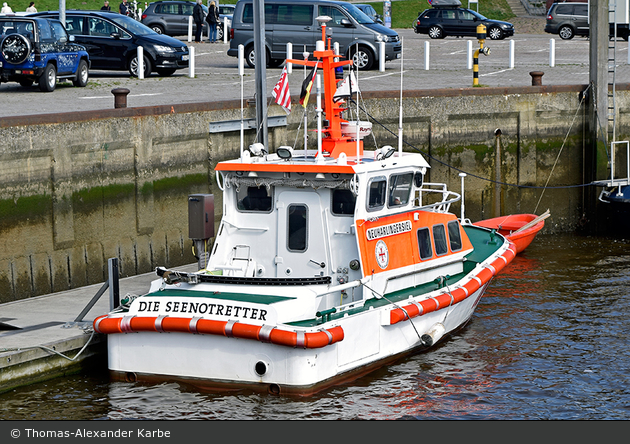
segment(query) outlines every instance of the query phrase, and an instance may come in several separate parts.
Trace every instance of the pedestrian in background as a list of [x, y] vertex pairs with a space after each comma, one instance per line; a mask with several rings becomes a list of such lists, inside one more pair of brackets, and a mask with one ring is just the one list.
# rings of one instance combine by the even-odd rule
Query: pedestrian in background
[[196, 27], [195, 36], [195, 43], [202, 43], [202, 31], [204, 19], [204, 12], [202, 6], [202, 0], [197, 0], [193, 10], [193, 19], [195, 23]]
[[111, 6], [110, 8], [109, 3], [110, 2], [106, 1], [104, 2], [104, 6], [101, 7], [101, 10], [107, 11], [111, 11]]
[[9, 14], [13, 13], [13, 11], [9, 5], [5, 2], [4, 1], [3, 6], [0, 10], [0, 13], [5, 14]]
[[35, 4], [34, 2], [30, 2], [29, 7], [26, 8], [26, 12], [33, 13], [34, 13], [38, 12], [35, 6]]
[[216, 42], [217, 32], [217, 24], [219, 21], [219, 15], [214, 1], [211, 1], [210, 5], [208, 9], [208, 14], [205, 21], [209, 24], [209, 40], [212, 44]]
[[119, 6], [119, 10], [120, 14], [124, 15], [128, 15], [129, 13], [129, 7], [127, 3], [127, 0], [123, 0], [123, 1]]

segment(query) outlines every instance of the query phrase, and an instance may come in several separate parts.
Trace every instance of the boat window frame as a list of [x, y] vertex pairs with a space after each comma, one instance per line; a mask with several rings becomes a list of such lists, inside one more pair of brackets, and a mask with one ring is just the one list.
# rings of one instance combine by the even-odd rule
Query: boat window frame
[[[411, 199], [410, 199], [414, 184], [414, 171], [407, 171], [407, 172], [391, 174], [388, 179], [388, 191], [387, 204], [388, 208], [395, 208], [402, 207], [408, 205]], [[404, 202], [401, 198], [400, 203], [394, 203], [393, 199], [397, 198], [396, 191], [403, 188], [397, 183], [392, 182], [398, 182], [398, 178], [403, 176], [410, 176], [408, 193]]]
[[[356, 197], [351, 190], [336, 188], [338, 189], [332, 189], [330, 194], [331, 198], [331, 202], [330, 207], [332, 215], [338, 217], [353, 217], [356, 209]], [[353, 199], [352, 212], [335, 212], [335, 193], [340, 191], [348, 193]], [[343, 203], [346, 202], [341, 202], [343, 210]], [[337, 203], [341, 203], [338, 200]]]
[[[443, 256], [449, 253], [449, 241], [448, 243], [446, 228], [443, 223], [439, 223], [433, 225], [431, 229], [433, 240], [434, 251], [436, 256]], [[441, 247], [438, 253], [438, 241], [443, 242], [443, 253]], [[442, 233], [437, 233], [439, 236], [436, 235], [436, 229], [440, 229], [441, 227]]]
[[[385, 206], [387, 198], [387, 176], [376, 176], [369, 179], [367, 186], [367, 191], [366, 210], [369, 212], [374, 212], [382, 210]], [[379, 205], [370, 206], [372, 191], [372, 184], [375, 182], [383, 182], [383, 188], [381, 192], [382, 196], [382, 200]]]
[[[274, 188], [276, 187], [271, 186], [268, 190], [266, 186], [262, 185], [258, 187], [242, 185], [237, 188], [235, 186], [235, 194], [236, 208], [238, 212], [243, 213], [269, 214], [274, 211]], [[269, 209], [263, 210], [253, 209], [249, 209], [242, 207], [244, 201], [246, 197], [249, 197], [247, 193], [250, 188], [261, 188], [266, 189], [267, 191], [267, 195], [265, 199], [270, 199], [270, 204]], [[246, 190], [245, 196], [241, 199], [239, 195], [244, 186]]]
[[[431, 231], [428, 227], [421, 227], [416, 230], [416, 237], [418, 246], [418, 250], [419, 256], [421, 261], [425, 261], [433, 258], [433, 245]], [[425, 244], [421, 242], [420, 236], [420, 232], [426, 232], [428, 241], [426, 244], [429, 248], [429, 256], [423, 256], [423, 251], [421, 247]]]
[[[303, 253], [307, 251], [309, 246], [309, 241], [308, 243], [309, 235], [309, 208], [307, 204], [303, 203], [292, 203], [287, 206], [286, 217], [286, 245], [287, 251], [294, 253]], [[305, 216], [304, 221], [304, 248], [300, 249], [292, 248], [291, 245], [292, 237], [291, 228], [292, 224], [291, 219], [291, 209], [295, 207], [303, 207]]]
[[[449, 241], [449, 247], [453, 253], [454, 252], [461, 251], [463, 247], [461, 232], [461, 226], [457, 220], [454, 220], [447, 222], [447, 230]], [[457, 236], [459, 243], [459, 248], [453, 248], [454, 243], [452, 238], [451, 227], [453, 226], [457, 227]]]

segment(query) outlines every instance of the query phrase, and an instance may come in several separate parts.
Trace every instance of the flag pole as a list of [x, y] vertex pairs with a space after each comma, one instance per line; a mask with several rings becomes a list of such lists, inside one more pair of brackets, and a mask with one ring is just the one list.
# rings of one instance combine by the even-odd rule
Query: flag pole
[[243, 88], [244, 66], [244, 47], [242, 44], [238, 46], [238, 67], [240, 79], [241, 93], [241, 111], [240, 134], [240, 158], [241, 162], [243, 161], [244, 139], [244, 116], [243, 105], [244, 95]]
[[399, 157], [402, 157], [403, 143], [402, 137], [403, 129], [403, 57], [404, 39], [401, 38], [401, 62], [400, 85], [400, 103], [399, 118], [398, 141], [398, 145]]
[[[356, 150], [357, 164], [360, 164], [360, 148], [359, 131], [360, 127], [359, 118], [359, 90], [358, 86], [359, 74], [359, 53], [358, 55], [359, 48], [358, 41], [356, 47], [356, 53], [355, 51], [357, 62], [356, 69], [357, 91], [357, 111], [356, 134]], [[351, 84], [351, 78], [350, 81]]]
[[[307, 121], [308, 117], [307, 114], [307, 110], [305, 107], [304, 112], [304, 156], [306, 160], [307, 154], [307, 146], [308, 136], [307, 127], [308, 123]], [[304, 49], [303, 56], [306, 62], [307, 58], [308, 60], [309, 54], [306, 50], [306, 45], [304, 45]], [[304, 79], [306, 79], [307, 74], [306, 65], [304, 65]]]

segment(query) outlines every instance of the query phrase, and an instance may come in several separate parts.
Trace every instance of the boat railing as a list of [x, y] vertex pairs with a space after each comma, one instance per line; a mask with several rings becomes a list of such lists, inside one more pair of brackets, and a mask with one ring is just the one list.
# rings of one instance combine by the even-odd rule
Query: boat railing
[[[423, 210], [441, 213], [448, 212], [451, 204], [460, 200], [461, 199], [461, 195], [447, 189], [446, 184], [442, 183], [435, 183], [425, 182], [419, 190], [416, 197], [415, 206]], [[428, 201], [431, 203], [424, 203]]]

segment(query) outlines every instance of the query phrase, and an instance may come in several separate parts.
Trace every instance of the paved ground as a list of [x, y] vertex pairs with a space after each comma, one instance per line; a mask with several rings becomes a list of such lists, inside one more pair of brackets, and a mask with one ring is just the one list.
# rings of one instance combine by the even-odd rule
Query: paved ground
[[[241, 82], [237, 67], [237, 58], [227, 57], [228, 44], [191, 44], [195, 51], [196, 69], [194, 78], [190, 78], [188, 69], [179, 71], [171, 77], [160, 77], [155, 74], [144, 80], [133, 78], [126, 72], [93, 71], [87, 88], [75, 88], [68, 82], [60, 83], [54, 93], [42, 93], [36, 88], [23, 88], [17, 83], [0, 84], [1, 103], [0, 116], [10, 116], [113, 108], [114, 100], [110, 90], [119, 87], [129, 88], [128, 107], [135, 107], [239, 99]], [[479, 56], [479, 84], [489, 86], [531, 86], [530, 71], [544, 71], [543, 85], [588, 84], [588, 39], [579, 37], [566, 41], [550, 34], [519, 34], [517, 26], [517, 36], [499, 41], [486, 40], [486, 45], [491, 51], [490, 56]], [[409, 30], [397, 30], [403, 39], [404, 67], [403, 87], [407, 90], [445, 88], [466, 88], [472, 86], [472, 70], [467, 68], [467, 44], [471, 41], [473, 51], [479, 47], [476, 39], [448, 37], [442, 40], [433, 40]], [[373, 71], [359, 73], [359, 86], [364, 91], [399, 89], [401, 61], [386, 62], [385, 72]], [[617, 82], [630, 82], [630, 70], [628, 66], [628, 43], [620, 39], [617, 43]], [[254, 70], [246, 67], [243, 79], [244, 98], [254, 97]], [[303, 69], [295, 69], [289, 78], [292, 96], [298, 96], [303, 77]], [[280, 68], [267, 69], [267, 96], [280, 76]], [[518, 18], [514, 23], [528, 23], [522, 27], [529, 29], [540, 29], [541, 19]], [[550, 38], [555, 40], [555, 66], [550, 68]], [[510, 67], [510, 43], [514, 45], [514, 68]], [[428, 71], [425, 61], [425, 43], [429, 44], [429, 56]]]

